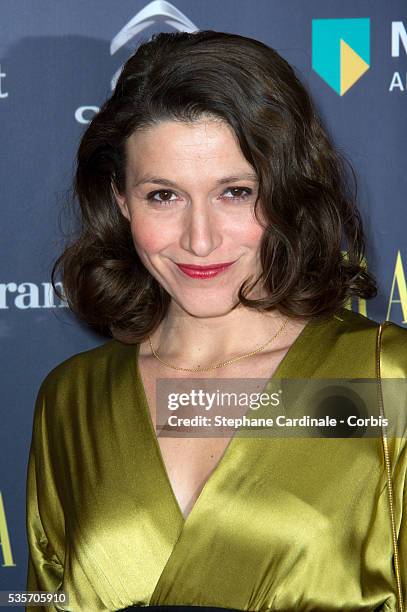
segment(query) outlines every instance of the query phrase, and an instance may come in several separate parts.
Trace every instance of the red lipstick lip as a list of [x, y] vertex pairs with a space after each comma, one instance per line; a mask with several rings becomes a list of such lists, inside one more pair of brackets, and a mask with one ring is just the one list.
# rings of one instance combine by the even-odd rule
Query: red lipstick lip
[[201, 271], [201, 272], [221, 269], [229, 266], [233, 264], [235, 262], [233, 261], [229, 262], [228, 262], [206, 266], [194, 265], [177, 263], [176, 265], [182, 269], [193, 270], [198, 272]]

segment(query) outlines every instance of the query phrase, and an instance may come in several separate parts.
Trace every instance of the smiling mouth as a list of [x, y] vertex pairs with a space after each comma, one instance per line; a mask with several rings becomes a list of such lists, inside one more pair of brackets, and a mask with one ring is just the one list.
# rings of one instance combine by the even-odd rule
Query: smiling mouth
[[203, 266], [183, 264], [176, 264], [182, 273], [192, 278], [209, 279], [219, 275], [229, 269], [235, 262], [234, 261], [217, 264], [215, 264], [208, 266]]

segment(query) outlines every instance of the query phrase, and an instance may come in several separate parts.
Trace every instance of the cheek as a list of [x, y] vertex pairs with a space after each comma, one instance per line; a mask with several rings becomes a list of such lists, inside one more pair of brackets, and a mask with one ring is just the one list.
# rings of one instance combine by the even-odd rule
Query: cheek
[[168, 243], [168, 232], [158, 230], [157, 222], [153, 219], [137, 219], [133, 218], [131, 226], [133, 241], [136, 249], [139, 254], [143, 253], [147, 255], [156, 253], [163, 249]]
[[263, 235], [264, 230], [265, 229], [260, 226], [257, 224], [252, 226], [248, 233], [248, 239], [253, 245], [258, 246], [259, 246]]
[[239, 242], [249, 247], [255, 247], [259, 246], [263, 235], [264, 229], [256, 220], [248, 220], [244, 223], [239, 223], [234, 226], [229, 233], [230, 233], [234, 241]]

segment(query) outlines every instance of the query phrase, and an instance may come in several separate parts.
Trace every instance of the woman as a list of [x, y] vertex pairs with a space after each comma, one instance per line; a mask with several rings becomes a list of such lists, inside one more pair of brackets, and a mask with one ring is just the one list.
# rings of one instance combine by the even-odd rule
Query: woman
[[[78, 152], [76, 191], [81, 207], [81, 233], [54, 265], [52, 277], [61, 269], [66, 299], [77, 316], [114, 339], [70, 358], [51, 370], [41, 385], [36, 404], [28, 476], [27, 528], [30, 551], [28, 589], [67, 591], [70, 603], [49, 609], [95, 612], [145, 606], [199, 606], [245, 610], [401, 610], [406, 581], [407, 520], [403, 502], [407, 458], [404, 438], [389, 439], [385, 457], [379, 438], [179, 437], [157, 437], [154, 428], [158, 379], [172, 379], [173, 386], [187, 379], [275, 379], [375, 378], [377, 371], [377, 341], [381, 340], [383, 378], [407, 376], [406, 330], [392, 323], [382, 326], [343, 307], [352, 295], [368, 299], [376, 295], [375, 281], [363, 266], [364, 238], [360, 217], [346, 182], [345, 168], [329, 142], [308, 96], [290, 66], [276, 52], [258, 41], [236, 35], [206, 31], [194, 33], [160, 34], [141, 46], [125, 65], [114, 92], [87, 129]], [[388, 460], [394, 479], [387, 480]]]

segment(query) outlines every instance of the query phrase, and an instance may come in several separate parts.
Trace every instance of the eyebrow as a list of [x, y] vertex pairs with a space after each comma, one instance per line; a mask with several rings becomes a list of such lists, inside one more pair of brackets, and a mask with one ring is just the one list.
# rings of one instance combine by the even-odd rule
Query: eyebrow
[[[168, 179], [161, 177], [148, 176], [132, 183], [134, 188], [142, 184], [149, 183], [158, 184], [162, 184], [173, 187], [178, 187], [177, 183]], [[242, 180], [251, 180], [256, 181], [259, 179], [255, 173], [250, 172], [248, 173], [243, 173], [238, 175], [230, 176], [226, 176], [219, 179], [216, 182], [217, 185], [220, 185], [237, 181]]]

